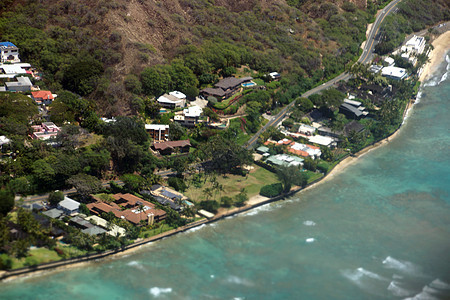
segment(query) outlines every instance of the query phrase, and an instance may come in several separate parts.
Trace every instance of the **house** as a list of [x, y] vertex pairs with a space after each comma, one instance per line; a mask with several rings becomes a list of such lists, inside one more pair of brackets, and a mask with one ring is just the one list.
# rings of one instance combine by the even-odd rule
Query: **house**
[[182, 114], [174, 116], [174, 120], [184, 126], [189, 127], [193, 127], [197, 124], [200, 123], [200, 119], [204, 110], [200, 107], [195, 105], [184, 109]]
[[53, 137], [56, 137], [58, 133], [61, 129], [52, 122], [45, 122], [40, 125], [35, 125], [31, 126], [34, 131], [30, 138], [34, 139], [47, 140]]
[[65, 213], [61, 210], [56, 208], [49, 210], [42, 213], [42, 214], [51, 218], [56, 219], [63, 215]]
[[279, 154], [270, 156], [266, 159], [266, 163], [268, 163], [275, 166], [303, 166], [303, 163], [304, 159], [298, 157], [285, 154]]
[[168, 205], [173, 209], [177, 211], [181, 211], [183, 207], [179, 204], [188, 199], [187, 197], [180, 193], [174, 190], [167, 187], [159, 186], [152, 189], [150, 193], [154, 197], [156, 201], [163, 205]]
[[312, 122], [319, 122], [323, 120], [324, 118], [323, 114], [317, 109], [315, 109], [305, 115], [305, 117], [309, 119]]
[[359, 133], [364, 131], [365, 129], [365, 127], [357, 121], [353, 120], [345, 125], [343, 130], [343, 134], [346, 136], [349, 136], [352, 132]]
[[57, 208], [63, 211], [64, 211], [65, 214], [70, 215], [74, 214], [79, 212], [79, 209], [80, 203], [65, 196], [63, 200], [58, 203]]
[[414, 64], [418, 61], [417, 60], [416, 56], [422, 54], [425, 48], [426, 42], [425, 38], [414, 35], [411, 39], [406, 42], [404, 46], [401, 47], [402, 57], [408, 60], [413, 64]]
[[108, 221], [105, 220], [95, 215], [91, 215], [93, 216], [86, 217], [85, 220], [92, 222], [96, 225], [103, 228], [104, 229], [108, 229], [109, 226], [110, 230], [106, 233], [108, 234], [115, 237], [119, 236], [123, 236], [126, 234], [126, 230], [123, 228], [114, 224], [108, 224]]
[[53, 95], [50, 91], [46, 91], [40, 90], [41, 91], [31, 92], [32, 98], [38, 105], [42, 105], [42, 104], [46, 105], [50, 105], [54, 99], [56, 95]]
[[278, 73], [276, 72], [273, 72], [269, 73], [269, 78], [270, 76], [271, 80], [275, 80], [276, 81], [280, 79], [281, 77], [282, 76]]
[[268, 147], [264, 146], [259, 146], [261, 147], [256, 148], [256, 152], [262, 155], [264, 155], [268, 153], [270, 149]]
[[168, 140], [169, 138], [169, 125], [153, 124], [145, 124], [145, 129], [150, 136], [154, 141], [159, 141]]
[[298, 133], [308, 136], [313, 136], [317, 129], [315, 127], [304, 124], [302, 124], [299, 126]]
[[151, 146], [153, 150], [158, 152], [162, 155], [169, 155], [176, 151], [176, 152], [185, 153], [189, 152], [191, 145], [189, 140], [180, 140], [178, 141], [169, 141], [153, 143], [153, 145]]
[[313, 159], [319, 159], [322, 153], [321, 152], [320, 148], [315, 146], [295, 142], [289, 147], [288, 151], [291, 153], [301, 156], [306, 157], [310, 157]]
[[331, 128], [324, 126], [322, 126], [317, 129], [319, 135], [326, 136], [334, 138], [339, 138], [339, 136], [343, 133], [340, 131], [336, 131], [331, 129]]
[[157, 99], [157, 102], [163, 107], [172, 109], [178, 107], [185, 107], [186, 101], [186, 95], [178, 91], [174, 91], [167, 94], [165, 94], [161, 96]]
[[250, 77], [238, 78], [232, 77], [228, 77], [222, 79], [214, 85], [214, 88], [206, 88], [200, 91], [200, 94], [205, 97], [212, 96], [220, 100], [231, 97], [235, 93], [240, 89], [241, 85], [249, 82], [254, 78]]
[[94, 198], [97, 202], [88, 204], [87, 207], [92, 213], [99, 215], [102, 213], [107, 213], [111, 212], [118, 218], [124, 219], [138, 226], [142, 221], [146, 220], [149, 225], [153, 224], [153, 222], [158, 222], [164, 220], [166, 217], [166, 212], [160, 209], [156, 209], [154, 204], [144, 200], [131, 194], [122, 194], [121, 193], [113, 195], [114, 202], [106, 203], [95, 197]]
[[0, 62], [11, 62], [15, 63], [16, 62], [20, 62], [19, 55], [19, 50], [17, 46], [10, 42], [0, 42]]
[[16, 77], [17, 81], [9, 82], [5, 82], [6, 90], [7, 91], [13, 92], [17, 92], [30, 91], [33, 85], [28, 77], [20, 76], [22, 77]]
[[103, 229], [78, 216], [75, 217], [69, 220], [69, 224], [79, 229], [81, 229], [81, 233], [82, 232], [89, 235], [97, 235], [102, 234], [107, 232]]
[[0, 147], [1, 147], [6, 144], [9, 144], [10, 143], [10, 139], [3, 135], [1, 136], [0, 137]]
[[395, 61], [394, 58], [390, 57], [386, 57], [384, 60], [384, 62], [385, 62], [387, 66], [393, 66], [395, 65]]
[[0, 78], [13, 78], [21, 74], [28, 74], [33, 75], [33, 74], [30, 69], [31, 65], [27, 63], [15, 63], [17, 64], [4, 63], [6, 64], [0, 63]]
[[406, 78], [408, 74], [407, 75], [406, 69], [392, 66], [388, 66], [390, 67], [384, 67], [382, 70], [382, 76], [396, 80], [401, 80]]
[[382, 69], [383, 67], [379, 65], [371, 65], [369, 68], [369, 72], [374, 73], [372, 74], [376, 74], [379, 73]]
[[336, 143], [334, 139], [330, 137], [326, 136], [319, 135], [315, 135], [308, 138], [309, 142], [312, 143], [331, 148], [336, 146]]

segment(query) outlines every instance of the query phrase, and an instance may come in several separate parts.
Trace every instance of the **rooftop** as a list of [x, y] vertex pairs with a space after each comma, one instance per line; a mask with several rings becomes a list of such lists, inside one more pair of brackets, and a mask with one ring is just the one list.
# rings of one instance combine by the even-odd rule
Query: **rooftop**
[[148, 130], [164, 130], [169, 129], [169, 125], [155, 124], [145, 124], [145, 129]]
[[186, 99], [186, 95], [178, 91], [173, 91], [168, 94], [172, 96], [173, 96], [181, 100], [184, 99]]
[[189, 146], [191, 145], [189, 140], [180, 140], [178, 141], [167, 141], [163, 142], [153, 143], [153, 148], [154, 146], [155, 150], [164, 150], [168, 148], [172, 148]]
[[63, 201], [62, 199], [62, 201], [58, 203], [58, 207], [61, 207], [70, 210], [75, 210], [79, 208], [80, 203], [65, 196]]
[[0, 42], [0, 47], [1, 49], [5, 49], [10, 47], [14, 47], [17, 48], [17, 46], [10, 42]]

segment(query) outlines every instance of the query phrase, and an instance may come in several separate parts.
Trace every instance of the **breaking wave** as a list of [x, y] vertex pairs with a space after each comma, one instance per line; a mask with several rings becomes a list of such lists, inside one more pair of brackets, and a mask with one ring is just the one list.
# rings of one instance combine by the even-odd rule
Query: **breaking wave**
[[246, 279], [241, 278], [237, 276], [232, 275], [227, 278], [227, 282], [235, 284], [247, 286], [251, 286], [253, 285], [252, 282]]
[[404, 297], [409, 296], [414, 293], [412, 292], [399, 286], [400, 283], [396, 281], [391, 281], [387, 289], [389, 291], [395, 296], [400, 297]]
[[382, 262], [385, 267], [386, 268], [391, 269], [395, 269], [404, 273], [415, 275], [419, 275], [421, 272], [419, 267], [412, 263], [411, 262], [399, 260], [394, 258], [390, 256], [387, 256], [383, 262]]
[[308, 226], [314, 226], [317, 224], [313, 221], [308, 220], [306, 221], [305, 222], [304, 220], [303, 225]]
[[249, 211], [244, 213], [243, 215], [247, 216], [251, 216], [259, 214], [261, 212], [265, 212], [270, 211], [274, 209], [273, 205], [272, 205], [269, 203], [256, 208], [252, 209]]
[[311, 243], [315, 241], [315, 238], [307, 238], [306, 241], [307, 243]]
[[164, 288], [154, 287], [149, 290], [149, 291], [154, 297], [158, 297], [162, 294], [170, 293], [172, 292], [172, 288]]

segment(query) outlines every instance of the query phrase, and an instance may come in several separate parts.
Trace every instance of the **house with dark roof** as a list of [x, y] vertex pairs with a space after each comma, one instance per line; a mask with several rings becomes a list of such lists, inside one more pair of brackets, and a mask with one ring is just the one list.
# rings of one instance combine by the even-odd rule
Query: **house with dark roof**
[[353, 120], [345, 125], [343, 130], [343, 134], [346, 136], [349, 136], [352, 132], [359, 133], [364, 131], [365, 129], [365, 127], [357, 121]]
[[184, 153], [185, 153], [189, 152], [191, 145], [189, 140], [181, 140], [177, 141], [168, 141], [153, 143], [151, 147], [154, 151], [159, 152], [160, 155], [169, 155], [175, 152]]
[[205, 97], [212, 96], [220, 100], [231, 97], [235, 93], [241, 88], [241, 84], [249, 82], [254, 78], [250, 77], [238, 78], [232, 77], [227, 77], [222, 79], [214, 85], [214, 88], [205, 88], [199, 92]]
[[352, 105], [347, 103], [343, 103], [339, 108], [339, 112], [343, 114], [348, 118], [352, 119], [356, 119], [359, 120], [363, 116], [363, 112], [359, 110], [359, 109]]

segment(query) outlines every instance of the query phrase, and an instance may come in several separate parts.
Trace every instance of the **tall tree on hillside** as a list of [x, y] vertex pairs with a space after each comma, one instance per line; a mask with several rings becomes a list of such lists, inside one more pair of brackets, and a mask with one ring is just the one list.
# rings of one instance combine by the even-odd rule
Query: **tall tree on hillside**
[[14, 206], [14, 194], [9, 190], [4, 189], [0, 190], [0, 216], [5, 216], [11, 211]]

